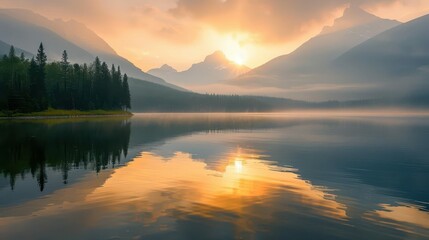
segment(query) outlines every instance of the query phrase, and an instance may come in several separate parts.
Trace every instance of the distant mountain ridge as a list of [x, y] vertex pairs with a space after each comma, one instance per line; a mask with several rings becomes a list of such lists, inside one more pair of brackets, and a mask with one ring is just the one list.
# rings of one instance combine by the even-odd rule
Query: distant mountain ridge
[[[0, 40], [0, 57], [4, 55], [8, 55], [10, 51], [11, 45], [4, 42]], [[26, 58], [30, 58], [34, 56], [32, 53], [26, 51], [19, 48], [14, 47], [16, 56], [20, 56], [22, 52]]]
[[0, 13], [8, 16], [15, 19], [47, 28], [73, 43], [84, 49], [90, 50], [91, 53], [103, 53], [116, 54], [115, 50], [106, 42], [100, 37], [91, 30], [85, 25], [79, 22], [72, 20], [65, 21], [61, 19], [50, 20], [44, 17], [29, 10], [21, 9], [0, 9]]
[[227, 83], [232, 85], [250, 89], [249, 91], [268, 85], [281, 89], [281, 97], [311, 101], [318, 101], [337, 100], [341, 101], [356, 100], [372, 100], [394, 106], [400, 106], [404, 104], [412, 107], [429, 106], [429, 15], [423, 16], [406, 23], [400, 24], [394, 21], [382, 19], [358, 9], [350, 9], [345, 11], [344, 16], [336, 20], [333, 26], [327, 27], [317, 36], [305, 43], [293, 53], [277, 58]]
[[52, 60], [61, 60], [61, 55], [63, 50], [67, 50], [71, 62], [88, 63], [94, 61], [95, 57], [98, 56], [109, 64], [114, 64], [121, 67], [122, 71], [130, 76], [181, 90], [185, 89], [166, 82], [162, 79], [151, 75], [144, 72], [126, 59], [120, 56], [100, 37], [81, 23], [74, 21], [50, 20], [29, 10], [15, 9], [0, 9], [0, 32], [2, 32], [0, 39], [7, 44], [15, 46], [33, 54], [40, 42], [44, 43], [48, 57]]
[[429, 102], [429, 33], [428, 29], [429, 23], [429, 14], [386, 31], [364, 42], [345, 53], [334, 61], [331, 68], [340, 78], [350, 82], [373, 85], [374, 96], [397, 97], [412, 99], [419, 99], [423, 101]]
[[194, 64], [187, 70], [180, 72], [168, 65], [164, 65], [160, 68], [149, 70], [148, 73], [162, 78], [172, 83], [191, 88], [192, 90], [192, 86], [197, 86], [215, 83], [223, 81], [227, 79], [234, 78], [251, 70], [246, 66], [240, 66], [227, 59], [224, 53], [220, 51], [217, 51], [212, 54], [208, 55], [202, 62]]
[[345, 10], [343, 16], [335, 20], [333, 26], [325, 27], [321, 33], [306, 42], [293, 52], [289, 54], [278, 57], [252, 70], [247, 73], [227, 82], [229, 84], [250, 88], [254, 88], [270, 86], [287, 90], [287, 97], [300, 99], [321, 100], [328, 100], [335, 96], [330, 93], [324, 96], [320, 95], [320, 89], [328, 87], [324, 80], [320, 78], [321, 74], [329, 69], [331, 62], [356, 46], [387, 30], [399, 25], [399, 22], [380, 18], [355, 7], [352, 7]]

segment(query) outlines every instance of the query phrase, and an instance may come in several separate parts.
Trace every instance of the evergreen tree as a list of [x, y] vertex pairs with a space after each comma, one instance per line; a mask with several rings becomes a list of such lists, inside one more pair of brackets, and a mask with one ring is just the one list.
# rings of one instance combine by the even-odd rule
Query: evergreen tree
[[122, 99], [123, 100], [122, 105], [125, 110], [131, 109], [131, 97], [129, 89], [128, 78], [127, 74], [125, 74], [123, 80], [122, 90], [123, 94]]
[[9, 59], [13, 59], [16, 58], [15, 51], [15, 49], [13, 45], [10, 47], [9, 56], [8, 54]]
[[113, 64], [111, 73], [112, 75], [112, 92], [111, 99], [113, 100], [112, 105], [113, 108], [115, 109], [119, 109], [122, 107], [121, 100], [120, 100], [122, 96], [122, 77], [120, 68], [119, 66], [117, 70], [115, 70], [115, 66]]
[[33, 57], [30, 62], [30, 65], [28, 71], [30, 86], [30, 91], [32, 108], [36, 111], [38, 110], [36, 104], [37, 106], [37, 98], [36, 100], [37, 95], [36, 93], [38, 86], [38, 67], [34, 57]]
[[85, 63], [82, 68], [82, 90], [80, 94], [80, 98], [82, 99], [82, 109], [84, 110], [88, 110], [93, 108], [92, 96], [93, 94], [93, 85], [91, 79], [90, 72], [88, 67]]
[[68, 61], [68, 55], [65, 49], [62, 54], [62, 58], [60, 64], [62, 73], [62, 77], [61, 78], [62, 82], [63, 90], [59, 98], [62, 99], [62, 103], [63, 108], [67, 109], [71, 109], [73, 104], [72, 102], [71, 89], [71, 85], [69, 77], [69, 69], [70, 65]]
[[100, 109], [108, 110], [125, 108], [126, 109], [130, 108], [129, 99], [128, 82], [123, 83], [120, 68], [113, 65], [111, 69], [97, 57], [91, 66], [75, 64], [71, 65], [68, 59], [68, 55], [67, 51], [63, 51], [62, 57], [61, 61], [57, 62], [48, 63], [43, 44], [40, 44], [36, 57], [33, 57], [30, 61], [25, 58], [24, 53], [19, 57], [16, 56], [15, 48], [11, 47], [9, 53], [0, 60], [0, 111], [6, 110], [30, 112], [46, 110], [48, 106], [60, 109], [77, 109], [81, 110]]
[[100, 90], [101, 90], [100, 94], [101, 98], [101, 103], [100, 108], [105, 109], [113, 109], [110, 105], [111, 89], [111, 79], [110, 71], [107, 64], [103, 61], [101, 68], [101, 86]]
[[93, 78], [94, 91], [93, 98], [93, 102], [94, 108], [99, 109], [102, 107], [102, 98], [103, 84], [101, 74], [101, 63], [98, 57], [97, 56], [93, 65], [93, 74], [92, 72]]
[[33, 99], [36, 104], [35, 108], [36, 108], [37, 111], [41, 111], [47, 109], [48, 105], [47, 102], [47, 98], [45, 82], [46, 74], [45, 69], [47, 61], [47, 57], [45, 53], [43, 43], [40, 43], [40, 44], [37, 55], [36, 56], [37, 72], [36, 77], [36, 82], [33, 87], [34, 87], [31, 91]]
[[71, 108], [73, 109], [77, 109], [78, 107], [79, 101], [79, 92], [81, 89], [81, 81], [82, 75], [81, 66], [78, 64], [74, 64], [73, 67], [73, 74], [71, 80], [71, 91], [70, 89], [71, 97]]

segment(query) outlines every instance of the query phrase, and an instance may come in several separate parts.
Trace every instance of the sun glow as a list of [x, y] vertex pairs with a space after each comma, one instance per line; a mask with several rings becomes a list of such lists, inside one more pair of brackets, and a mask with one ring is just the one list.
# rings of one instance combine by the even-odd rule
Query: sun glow
[[236, 173], [242, 173], [243, 171], [243, 162], [240, 158], [236, 158], [234, 162], [235, 168]]
[[226, 57], [231, 61], [238, 65], [243, 65], [246, 63], [247, 59], [247, 55], [246, 50], [242, 41], [238, 38], [229, 36], [230, 37], [227, 37], [223, 45], [223, 51]]

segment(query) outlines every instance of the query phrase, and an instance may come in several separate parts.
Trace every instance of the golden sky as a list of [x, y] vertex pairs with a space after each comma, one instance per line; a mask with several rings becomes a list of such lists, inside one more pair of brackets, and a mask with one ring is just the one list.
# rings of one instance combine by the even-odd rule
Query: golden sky
[[148, 70], [166, 63], [180, 70], [189, 68], [191, 64], [203, 60], [205, 56], [217, 50], [221, 50], [231, 59], [255, 68], [277, 56], [291, 52], [306, 40], [318, 33], [325, 26], [331, 24], [335, 18], [341, 16], [344, 9], [351, 4], [359, 6], [372, 13], [384, 18], [394, 19], [405, 22], [419, 16], [429, 13], [429, 0], [323, 0], [319, 1], [309, 0], [121, 0], [4, 0], [0, 0], [0, 8], [23, 8], [32, 10], [49, 18], [74, 19], [84, 23], [104, 39], [121, 55], [129, 59], [144, 70]]

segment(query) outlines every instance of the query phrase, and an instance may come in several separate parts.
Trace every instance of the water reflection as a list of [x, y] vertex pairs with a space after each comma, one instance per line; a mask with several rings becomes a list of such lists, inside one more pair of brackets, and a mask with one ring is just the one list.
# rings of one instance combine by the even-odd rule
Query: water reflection
[[379, 224], [384, 224], [410, 233], [419, 234], [423, 235], [424, 232], [428, 233], [429, 227], [429, 212], [425, 212], [423, 208], [419, 206], [415, 205], [405, 204], [394, 205], [386, 204], [380, 204], [380, 210], [376, 210], [367, 214], [367, 218]]
[[[210, 170], [201, 159], [193, 159], [190, 154], [179, 152], [167, 159], [149, 152], [144, 152], [125, 167], [117, 169], [100, 185], [91, 190], [84, 184], [79, 184], [73, 188], [79, 190], [63, 189], [44, 199], [37, 199], [2, 213], [0, 220], [0, 230], [9, 229], [13, 231], [12, 225], [26, 226], [37, 218], [39, 222], [31, 227], [38, 228], [48, 222], [61, 228], [61, 223], [52, 221], [61, 216], [74, 219], [79, 216], [86, 216], [76, 226], [80, 231], [89, 232], [94, 229], [102, 229], [108, 217], [113, 215], [116, 221], [108, 227], [117, 228], [124, 223], [128, 225], [138, 225], [143, 231], [133, 232], [144, 235], [136, 235], [144, 238], [146, 232], [152, 228], [157, 229], [157, 236], [163, 236], [178, 228], [180, 222], [204, 222], [228, 224], [231, 228], [230, 238], [239, 239], [243, 238], [247, 239], [255, 237], [257, 232], [269, 232], [274, 223], [286, 224], [284, 216], [308, 215], [317, 220], [328, 219], [343, 221], [347, 219], [346, 206], [336, 200], [336, 196], [324, 187], [312, 185], [310, 181], [303, 180], [294, 169], [278, 167], [265, 160], [255, 150], [240, 150], [226, 155], [224, 171]], [[58, 232], [49, 232], [53, 236], [57, 236]]]
[[[109, 201], [111, 206], [123, 206], [127, 208], [131, 207], [136, 210], [135, 214], [139, 215], [143, 212], [151, 214], [151, 220], [156, 221], [162, 214], [166, 214], [174, 210], [179, 210], [184, 217], [191, 215], [198, 215], [211, 218], [217, 218], [216, 211], [221, 211], [227, 216], [237, 216], [230, 220], [233, 224], [239, 219], [254, 217], [268, 219], [277, 211], [294, 211], [292, 205], [303, 205], [320, 215], [337, 219], [346, 219], [346, 207], [335, 200], [336, 196], [330, 193], [322, 187], [314, 186], [308, 181], [302, 180], [297, 173], [293, 172], [288, 169], [276, 167], [261, 159], [259, 155], [242, 153], [238, 156], [232, 154], [228, 157], [230, 161], [223, 172], [208, 169], [204, 162], [193, 159], [191, 155], [184, 153], [177, 153], [169, 159], [165, 159], [159, 156], [149, 153], [144, 153], [126, 167], [117, 170], [106, 182], [103, 187], [99, 188], [87, 197], [87, 201]], [[272, 205], [279, 199], [279, 193], [286, 194], [290, 207]], [[266, 211], [256, 213], [254, 208], [255, 203]], [[255, 229], [255, 225], [244, 229]], [[126, 190], [122, 189], [124, 185], [128, 186]], [[252, 224], [251, 220], [247, 219], [248, 224]]]
[[38, 239], [34, 232], [41, 233], [39, 239], [203, 239], [425, 239], [429, 234], [428, 188], [429, 154], [426, 149], [429, 138], [429, 124], [426, 118], [364, 118], [304, 118], [257, 115], [142, 115], [132, 119], [68, 121], [0, 122], [0, 171], [6, 178], [0, 178], [0, 239]]
[[98, 172], [110, 165], [114, 166], [120, 162], [121, 156], [127, 155], [130, 133], [130, 123], [128, 120], [118, 119], [108, 120], [99, 119], [95, 120], [52, 120], [12, 122], [4, 122], [0, 123], [0, 174], [9, 179], [11, 189], [14, 189], [16, 180], [19, 177], [24, 178], [29, 175], [37, 181], [40, 191], [44, 191], [45, 185], [49, 181], [48, 168], [54, 170], [49, 173], [61, 172], [63, 182], [67, 183], [70, 171], [77, 168], [92, 169]]

